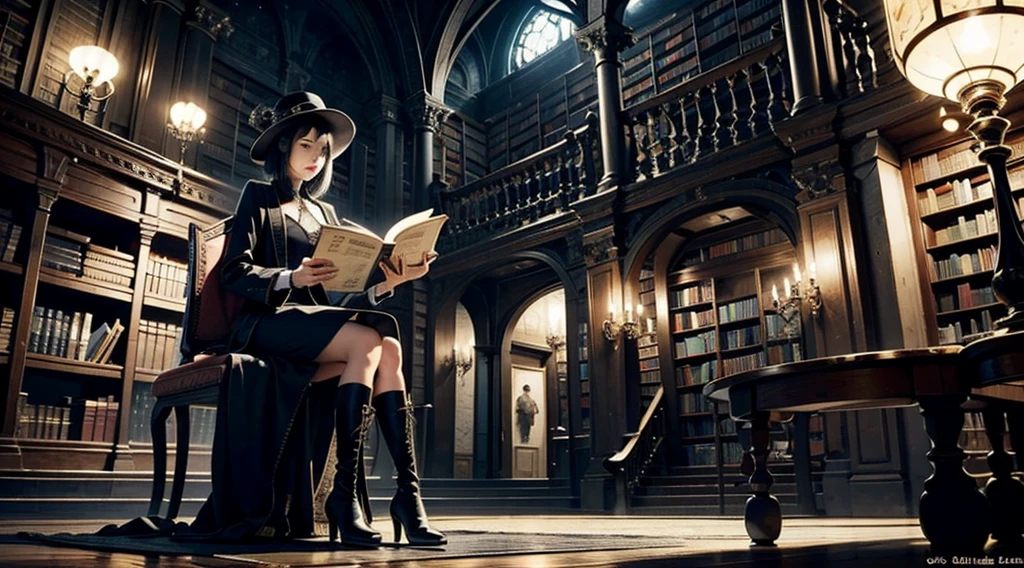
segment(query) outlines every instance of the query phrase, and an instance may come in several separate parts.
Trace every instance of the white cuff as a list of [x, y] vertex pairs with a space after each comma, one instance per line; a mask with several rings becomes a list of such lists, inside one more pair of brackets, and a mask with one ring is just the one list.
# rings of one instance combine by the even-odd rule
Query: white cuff
[[376, 285], [370, 288], [367, 292], [367, 296], [369, 301], [371, 305], [375, 307], [379, 305], [382, 301], [394, 295], [394, 290], [389, 290], [387, 294], [379, 297], [376, 294]]
[[291, 278], [292, 270], [283, 270], [278, 276], [276, 282], [275, 280], [274, 289], [275, 291], [287, 289], [291, 287]]

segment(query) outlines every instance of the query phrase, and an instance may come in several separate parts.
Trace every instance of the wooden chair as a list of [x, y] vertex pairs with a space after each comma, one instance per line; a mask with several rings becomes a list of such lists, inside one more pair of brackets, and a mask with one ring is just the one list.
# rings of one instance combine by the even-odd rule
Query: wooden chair
[[166, 518], [173, 520], [177, 516], [183, 494], [189, 446], [190, 424], [190, 406], [195, 405], [217, 405], [222, 380], [228, 377], [233, 364], [257, 360], [245, 354], [225, 354], [225, 347], [232, 321], [242, 307], [241, 298], [225, 292], [221, 285], [220, 272], [231, 222], [230, 217], [203, 231], [193, 223], [189, 228], [188, 280], [181, 349], [184, 364], [159, 375], [152, 385], [152, 394], [156, 399], [151, 419], [151, 430], [153, 445], [153, 487], [148, 516], [158, 516], [163, 498], [167, 461], [166, 423], [173, 409], [176, 417], [176, 459], [170, 500]]

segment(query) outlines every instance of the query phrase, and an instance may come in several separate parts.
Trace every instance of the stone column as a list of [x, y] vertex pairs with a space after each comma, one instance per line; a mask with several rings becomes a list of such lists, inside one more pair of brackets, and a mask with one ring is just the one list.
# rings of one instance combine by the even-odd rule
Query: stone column
[[[414, 138], [412, 191], [415, 210], [420, 210], [430, 206], [429, 186], [433, 179], [433, 162], [435, 137], [441, 125], [451, 113], [441, 102], [425, 92], [421, 91], [406, 101], [405, 106], [411, 118]], [[402, 204], [398, 203], [394, 210], [400, 211]]]
[[821, 103], [822, 101], [817, 50], [812, 28], [810, 8], [807, 0], [782, 0], [783, 14], [792, 82], [794, 104], [791, 110], [793, 116]]
[[403, 216], [403, 170], [401, 166], [403, 159], [403, 135], [399, 119], [401, 105], [398, 100], [385, 94], [381, 94], [378, 100], [373, 101], [363, 113], [370, 118], [369, 126], [376, 131], [376, 204], [375, 227], [383, 232]]
[[590, 23], [576, 32], [576, 38], [586, 50], [594, 53], [597, 82], [604, 177], [599, 181], [599, 192], [631, 181], [631, 176], [626, 165], [626, 137], [623, 126], [622, 114], [623, 108], [620, 79], [622, 64], [619, 58], [619, 52], [633, 44], [632, 29], [605, 15]]
[[[179, 101], [192, 102], [209, 112], [207, 101], [212, 70], [213, 53], [216, 42], [220, 39], [225, 39], [233, 33], [234, 29], [228, 16], [205, 2], [199, 2], [189, 7], [185, 14], [184, 29], [177, 64], [178, 76], [176, 94], [170, 105]], [[175, 139], [171, 138], [165, 141], [166, 146], [164, 154], [173, 159], [180, 159], [180, 145]], [[187, 151], [192, 156], [184, 162], [194, 165], [198, 150], [198, 144], [193, 143]]]

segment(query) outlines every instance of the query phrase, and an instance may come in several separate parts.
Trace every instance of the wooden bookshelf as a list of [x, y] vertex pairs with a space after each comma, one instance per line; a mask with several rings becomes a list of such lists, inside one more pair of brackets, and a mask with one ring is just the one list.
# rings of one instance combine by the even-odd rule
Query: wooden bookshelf
[[[640, 385], [640, 414], [647, 410], [652, 398], [663, 384], [658, 341], [656, 334], [641, 336], [636, 343], [638, 353]], [[655, 273], [653, 267], [653, 262], [649, 261], [641, 271], [639, 282], [639, 305], [643, 307], [643, 316], [638, 318], [641, 329], [645, 330], [647, 318], [656, 323]]]
[[686, 466], [711, 466], [738, 463], [742, 455], [734, 424], [725, 410], [705, 398], [701, 393], [704, 383], [732, 374], [768, 365], [804, 359], [802, 330], [796, 321], [792, 335], [783, 335], [781, 318], [772, 309], [771, 288], [773, 283], [781, 287], [783, 278], [791, 274], [796, 251], [778, 229], [759, 221], [749, 222], [696, 239], [677, 255], [674, 268], [667, 274], [669, 345], [663, 347], [671, 350], [676, 396], [678, 400], [681, 445]]
[[781, 19], [781, 2], [777, 0], [706, 0], [695, 5], [691, 11], [674, 13], [638, 32], [636, 44], [622, 53], [623, 66], [621, 84], [625, 107], [633, 106], [668, 90], [695, 75], [712, 69], [742, 54], [756, 49], [771, 40], [771, 27]]
[[17, 89], [21, 80], [28, 53], [32, 30], [38, 8], [38, 1], [12, 0], [0, 0], [0, 83], [10, 88]]
[[[925, 317], [930, 345], [961, 344], [965, 336], [992, 331], [994, 321], [1006, 314], [1005, 307], [997, 302], [992, 293], [991, 284], [997, 241], [996, 223], [992, 199], [992, 187], [985, 166], [979, 162], [971, 147], [972, 141], [964, 140], [906, 161], [903, 168], [912, 222], [925, 301]], [[1013, 199], [1019, 213], [1024, 199], [1024, 159], [1018, 157], [1008, 165]], [[1015, 156], [1024, 155], [1024, 132], [1016, 131], [1007, 138]]]
[[580, 371], [580, 394], [579, 405], [581, 420], [580, 431], [575, 434], [581, 440], [585, 440], [577, 446], [577, 450], [590, 448], [591, 414], [591, 386], [589, 368], [589, 325], [585, 322], [579, 322], [577, 332], [577, 343]]

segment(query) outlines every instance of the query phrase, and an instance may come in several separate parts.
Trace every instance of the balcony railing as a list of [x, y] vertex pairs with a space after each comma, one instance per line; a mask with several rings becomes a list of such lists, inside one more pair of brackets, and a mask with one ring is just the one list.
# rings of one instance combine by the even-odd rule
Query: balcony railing
[[440, 193], [440, 208], [449, 216], [448, 231], [441, 244], [443, 250], [456, 249], [493, 234], [509, 231], [536, 221], [549, 215], [569, 210], [569, 204], [595, 193], [600, 175], [599, 168], [600, 146], [597, 115], [590, 113], [582, 127], [569, 131], [561, 141], [550, 147], [533, 154], [460, 188], [446, 189]]
[[627, 109], [631, 163], [635, 166], [635, 180], [641, 181], [696, 161], [711, 154], [772, 131], [774, 123], [788, 116], [790, 85], [784, 38], [774, 39], [763, 47], [692, 78], [667, 92]]
[[[875, 50], [872, 44], [872, 36], [883, 32], [870, 22], [840, 0], [824, 0], [822, 7], [829, 20], [829, 24], [841, 54], [842, 75], [844, 79], [843, 88], [847, 97], [875, 89], [879, 84], [879, 70], [876, 60]], [[884, 24], [884, 15], [881, 23]]]

